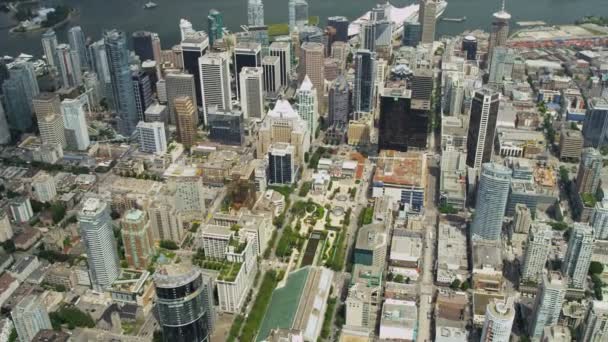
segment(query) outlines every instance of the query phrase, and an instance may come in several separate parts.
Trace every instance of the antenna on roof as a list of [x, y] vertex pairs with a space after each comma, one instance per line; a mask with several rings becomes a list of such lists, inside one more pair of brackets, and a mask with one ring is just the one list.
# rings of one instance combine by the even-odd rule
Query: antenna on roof
[[502, 5], [501, 10], [504, 11], [505, 11], [505, 0], [502, 0]]

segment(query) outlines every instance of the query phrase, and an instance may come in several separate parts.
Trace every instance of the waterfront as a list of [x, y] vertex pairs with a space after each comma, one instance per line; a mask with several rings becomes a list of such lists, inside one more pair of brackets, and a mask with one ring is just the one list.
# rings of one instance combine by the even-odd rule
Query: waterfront
[[[118, 28], [130, 33], [136, 30], [149, 30], [159, 33], [164, 49], [178, 42], [179, 33], [178, 24], [181, 17], [191, 20], [196, 29], [206, 29], [206, 17], [209, 9], [216, 8], [224, 14], [225, 25], [232, 30], [238, 30], [240, 25], [246, 22], [246, 0], [154, 0], [159, 5], [157, 9], [147, 10], [142, 7], [146, 0], [63, 0], [54, 2], [66, 4], [76, 9], [78, 13], [69, 24], [57, 30], [60, 41], [65, 39], [65, 32], [70, 26], [81, 25], [88, 36], [94, 39], [100, 39], [102, 30], [108, 28]], [[593, 14], [608, 15], [608, 0], [507, 0], [507, 9], [513, 16], [513, 27], [516, 21], [542, 20], [549, 24], [560, 24], [571, 23], [583, 16]], [[451, 17], [467, 17], [466, 22], [452, 22], [438, 21], [437, 28], [439, 35], [460, 33], [464, 30], [477, 28], [488, 29], [491, 21], [491, 13], [499, 8], [499, 0], [450, 0], [444, 16]], [[343, 15], [352, 20], [371, 8], [378, 0], [337, 1], [317, 0], [309, 0], [310, 8], [310, 15], [321, 16], [322, 24], [327, 16], [336, 15]], [[15, 55], [21, 52], [37, 55], [41, 55], [40, 32], [17, 34], [9, 34], [8, 30], [1, 30], [0, 35], [0, 55]], [[266, 23], [287, 22], [287, 0], [264, 0]], [[0, 28], [10, 24], [10, 20], [5, 13], [0, 13]], [[395, 0], [390, 2], [397, 6], [402, 6], [412, 3], [412, 0]]]

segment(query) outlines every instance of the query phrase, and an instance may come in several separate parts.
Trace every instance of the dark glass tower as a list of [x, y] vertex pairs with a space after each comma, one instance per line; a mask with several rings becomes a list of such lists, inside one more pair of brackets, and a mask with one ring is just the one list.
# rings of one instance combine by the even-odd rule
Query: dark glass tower
[[196, 103], [198, 107], [203, 107], [202, 97], [200, 68], [199, 65], [199, 58], [205, 54], [209, 46], [209, 39], [206, 33], [202, 32], [194, 32], [183, 39], [181, 43], [184, 69], [189, 74], [194, 75], [196, 98]]
[[151, 32], [143, 31], [137, 31], [132, 34], [133, 43], [133, 47], [135, 54], [139, 57], [142, 62], [148, 60], [154, 60], [154, 53], [153, 49], [152, 36]]
[[333, 17], [328, 17], [327, 22], [327, 27], [333, 27], [335, 31], [330, 42], [327, 43], [329, 47], [334, 42], [339, 41], [344, 42], [348, 42], [348, 30], [349, 22], [347, 18], [342, 16], [331, 16]]
[[471, 60], [474, 61], [476, 60], [477, 50], [477, 41], [476, 37], [468, 35], [469, 36], [465, 36], [462, 42], [462, 50], [467, 60]]
[[[261, 53], [261, 44], [257, 43], [249, 42], [241, 42], [236, 45], [234, 52], [234, 69], [237, 80], [243, 67], [260, 67], [262, 62]], [[240, 82], [236, 81], [237, 98], [241, 99], [240, 98]]]
[[386, 89], [380, 100], [379, 139], [379, 149], [388, 149], [400, 151], [406, 151], [412, 148], [426, 148], [428, 126], [428, 115], [426, 111], [416, 110], [411, 109], [411, 101], [404, 87], [398, 89]]
[[371, 112], [373, 104], [374, 72], [374, 66], [375, 62], [373, 54], [368, 50], [362, 50], [357, 50], [355, 57], [355, 77], [353, 97], [353, 110], [356, 112]]
[[207, 303], [205, 296], [205, 284], [201, 272], [197, 269], [182, 270], [178, 269], [166, 269], [155, 273], [154, 278], [158, 314], [164, 342], [205, 342], [209, 340], [209, 330]]
[[152, 103], [154, 98], [153, 96], [151, 82], [149, 76], [141, 70], [133, 73], [132, 77], [134, 90], [135, 94], [135, 99], [137, 111], [138, 119], [140, 121], [144, 121], [144, 115], [145, 111]]
[[209, 46], [213, 46], [214, 42], [222, 38], [223, 36], [223, 16], [219, 11], [215, 9], [211, 9], [207, 18], [208, 24]]
[[421, 39], [421, 33], [422, 31], [420, 23], [416, 22], [406, 22], [404, 25], [404, 30], [402, 38], [402, 42], [404, 46], [416, 47], [419, 43]]
[[467, 143], [467, 158], [466, 162], [468, 166], [480, 169], [483, 163], [490, 162], [493, 148], [499, 104], [499, 93], [486, 88], [475, 92], [471, 106], [471, 110]]
[[137, 110], [135, 100], [135, 93], [133, 87], [131, 73], [129, 63], [129, 52], [127, 48], [126, 36], [124, 32], [116, 30], [104, 31], [104, 39], [109, 72], [112, 86], [112, 97], [114, 101], [114, 108], [118, 117], [118, 129], [121, 134], [128, 137], [134, 131], [138, 121]]
[[335, 79], [329, 90], [328, 103], [328, 111], [329, 125], [332, 126], [337, 125], [346, 126], [348, 123], [348, 118], [350, 111], [350, 89], [346, 79], [342, 74]]

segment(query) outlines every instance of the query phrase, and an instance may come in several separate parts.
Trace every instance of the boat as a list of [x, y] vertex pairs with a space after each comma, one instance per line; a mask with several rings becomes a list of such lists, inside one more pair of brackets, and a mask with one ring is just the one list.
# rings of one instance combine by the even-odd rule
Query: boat
[[143, 8], [146, 9], [153, 9], [157, 7], [158, 5], [155, 3], [151, 1], [144, 4]]
[[[396, 36], [401, 35], [403, 28], [404, 22], [417, 22], [419, 15], [419, 4], [416, 3], [400, 8], [387, 3], [390, 14], [390, 19], [394, 24], [393, 33]], [[350, 24], [348, 30], [348, 36], [353, 37], [358, 35], [362, 24], [370, 20], [371, 11], [368, 11]], [[444, 0], [440, 0], [437, 4], [437, 10], [436, 17], [438, 18], [444, 13], [446, 8], [447, 8], [448, 2]]]
[[453, 18], [446, 17], [441, 19], [442, 21], [449, 22], [462, 22], [466, 21], [467, 17], [465, 16], [461, 17]]

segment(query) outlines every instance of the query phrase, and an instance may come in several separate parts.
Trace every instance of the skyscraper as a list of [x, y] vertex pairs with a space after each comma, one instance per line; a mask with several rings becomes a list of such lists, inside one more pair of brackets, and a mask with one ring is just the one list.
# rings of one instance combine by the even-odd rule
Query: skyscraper
[[501, 85], [504, 80], [509, 80], [512, 75], [515, 58], [515, 54], [513, 50], [502, 46], [494, 48], [492, 52], [492, 58], [490, 62], [490, 72], [489, 76], [488, 83], [492, 85]]
[[353, 108], [354, 112], [370, 113], [373, 108], [373, 98], [375, 62], [374, 55], [368, 50], [358, 50], [354, 56], [355, 68], [355, 77], [353, 95]]
[[291, 184], [294, 182], [296, 173], [295, 154], [294, 146], [286, 143], [277, 143], [270, 146], [268, 154], [268, 167], [269, 179], [268, 177], [269, 184]]
[[64, 121], [61, 112], [60, 113], [47, 115], [39, 118], [38, 121], [38, 126], [39, 128], [41, 141], [46, 144], [58, 145], [65, 149], [67, 145], [64, 128]]
[[298, 113], [302, 119], [306, 121], [308, 126], [308, 131], [311, 132], [310, 137], [312, 143], [317, 128], [318, 112], [317, 91], [314, 87], [308, 76], [305, 76], [304, 80], [297, 91], [298, 107]]
[[544, 223], [534, 223], [529, 230], [524, 259], [522, 274], [522, 280], [537, 282], [539, 278], [543, 273], [548, 256], [552, 246], [551, 243], [553, 233], [551, 227]]
[[112, 88], [112, 97], [114, 101], [114, 109], [118, 116], [118, 124], [119, 132], [123, 135], [129, 137], [134, 131], [138, 121], [137, 111], [134, 92], [129, 64], [129, 53], [125, 33], [117, 30], [109, 30], [104, 32], [104, 40], [107, 59]]
[[57, 37], [55, 31], [51, 29], [49, 29], [42, 34], [42, 42], [43, 52], [48, 65], [52, 67], [56, 67], [56, 48], [58, 44]]
[[152, 83], [149, 76], [141, 70], [137, 70], [132, 73], [132, 80], [133, 88], [135, 96], [135, 101], [138, 121], [143, 121], [145, 112], [148, 107], [153, 103], [154, 99], [154, 95], [152, 91]]
[[138, 135], [139, 150], [146, 153], [152, 153], [162, 155], [167, 151], [167, 138], [165, 130], [165, 124], [159, 121], [149, 122], [140, 121], [136, 127]]
[[208, 116], [209, 124], [209, 136], [210, 140], [229, 145], [242, 145], [244, 141], [244, 124], [243, 113], [237, 110], [233, 110], [229, 112], [219, 111], [215, 105], [209, 108]]
[[31, 294], [24, 297], [16, 305], [11, 312], [11, 316], [20, 342], [30, 342], [40, 330], [47, 329], [52, 329], [50, 318], [45, 306], [37, 295]]
[[603, 164], [603, 157], [597, 149], [593, 148], [585, 148], [582, 153], [581, 162], [580, 160], [576, 181], [576, 189], [578, 193], [583, 194], [583, 193], [595, 195], [596, 192], [599, 186], [601, 176], [601, 172]]
[[289, 0], [288, 4], [289, 16], [289, 26], [290, 32], [293, 31], [302, 29], [306, 25], [308, 24], [308, 2], [305, 0]]
[[591, 261], [591, 257], [593, 253], [594, 239], [593, 229], [588, 225], [583, 223], [575, 222], [568, 242], [568, 246], [562, 265], [562, 273], [569, 278], [569, 286], [573, 288], [584, 289], [585, 287], [587, 275]]
[[209, 53], [199, 59], [199, 65], [201, 78], [200, 81], [200, 86], [203, 93], [203, 102], [202, 102], [204, 122], [207, 126], [207, 109], [211, 106], [215, 105], [222, 110], [232, 110], [231, 80], [229, 66], [229, 57], [224, 53]]
[[81, 97], [76, 99], [66, 99], [62, 101], [61, 106], [65, 131], [66, 144], [72, 149], [83, 151], [87, 150], [90, 144], [90, 140], [88, 132], [88, 126], [86, 120], [86, 116], [84, 108], [84, 98]]
[[[262, 119], [264, 114], [263, 85], [263, 69], [260, 67], [245, 67], [241, 69], [239, 77], [241, 93], [240, 101], [242, 110], [245, 118], [253, 118]], [[226, 110], [231, 110], [225, 107], [219, 109]]]
[[248, 13], [248, 26], [264, 26], [264, 6], [262, 0], [248, 0], [247, 4], [249, 5], [247, 9]]
[[405, 46], [415, 47], [419, 44], [421, 40], [422, 30], [421, 26], [419, 22], [405, 22], [403, 30], [404, 28], [402, 39], [402, 44]]
[[79, 87], [82, 83], [82, 75], [79, 56], [76, 51], [66, 44], [59, 44], [56, 49], [57, 63], [58, 72], [61, 79], [62, 86], [66, 88], [72, 88]]
[[8, 144], [11, 140], [11, 136], [9, 126], [4, 110], [2, 103], [0, 101], [0, 145]]
[[153, 277], [156, 291], [156, 300], [160, 326], [162, 330], [163, 342], [201, 342], [208, 341], [210, 330], [208, 317], [212, 312], [212, 302], [212, 289], [205, 290], [206, 283], [203, 278], [199, 269], [195, 268], [176, 267], [164, 268], [155, 273]]
[[[174, 101], [176, 97], [184, 96], [192, 98], [194, 100], [196, 97], [195, 83], [199, 82], [199, 80], [195, 80], [193, 75], [185, 73], [171, 73], [165, 76], [166, 92], [167, 104], [169, 111], [169, 122], [172, 124], [176, 124], [176, 114]], [[198, 122], [202, 121], [197, 114]]]
[[343, 75], [339, 75], [334, 81], [329, 89], [328, 102], [328, 118], [330, 126], [340, 125], [345, 128], [348, 122], [348, 118], [350, 111], [350, 91], [348, 83]]
[[142, 210], [132, 209], [126, 212], [121, 220], [121, 233], [125, 250], [125, 257], [130, 267], [137, 269], [145, 269], [149, 264], [154, 254], [154, 241], [152, 232], [150, 228], [146, 214]]
[[509, 23], [511, 16], [505, 9], [505, 0], [502, 0], [502, 4], [501, 9], [493, 14], [493, 19], [489, 42], [488, 51], [488, 61], [492, 61], [493, 52], [496, 47], [502, 46], [506, 45], [509, 33]]
[[152, 38], [153, 33], [146, 31], [137, 31], [132, 34], [133, 49], [135, 53], [139, 57], [142, 62], [148, 60], [155, 60], [154, 54], [154, 50]]
[[331, 46], [334, 42], [338, 41], [343, 42], [348, 42], [348, 31], [349, 21], [346, 17], [342, 16], [332, 16], [327, 18], [327, 26], [335, 28], [335, 33], [332, 40], [327, 44]]
[[119, 276], [119, 260], [116, 248], [109, 206], [101, 199], [92, 197], [87, 199], [78, 215], [81, 237], [84, 244], [88, 259], [88, 264], [92, 283], [95, 288], [100, 290], [109, 286]]
[[68, 31], [68, 40], [71, 50], [75, 52], [78, 59], [78, 64], [80, 67], [79, 74], [83, 70], [89, 70], [90, 64], [86, 43], [86, 39], [83, 31], [80, 26], [73, 26]]
[[590, 223], [594, 231], [595, 238], [599, 240], [608, 240], [608, 198], [604, 198], [602, 201], [598, 201], [595, 206]]
[[560, 272], [553, 271], [549, 272], [545, 272], [542, 277], [542, 281], [536, 296], [534, 311], [534, 315], [530, 329], [530, 337], [533, 339], [539, 339], [542, 335], [545, 327], [557, 324], [559, 319], [567, 288], [567, 281]]
[[238, 79], [238, 75], [240, 75], [242, 68], [247, 67], [260, 67], [262, 62], [261, 48], [261, 44], [254, 42], [238, 42], [234, 50], [234, 67], [235, 75], [237, 75], [236, 89], [237, 93], [237, 98], [240, 99], [240, 83]]
[[114, 102], [113, 98], [112, 83], [105, 45], [104, 41], [103, 39], [93, 43], [89, 45], [89, 55], [91, 59], [91, 64], [96, 73], [101, 84], [102, 92], [108, 103], [111, 109], [113, 106]]
[[174, 103], [176, 115], [177, 137], [179, 142], [188, 148], [193, 146], [196, 142], [196, 137], [198, 118], [196, 114], [196, 109], [193, 102], [193, 98], [181, 96], [174, 99]]
[[39, 119], [45, 116], [61, 113], [61, 103], [59, 95], [55, 93], [43, 92], [35, 96], [32, 101], [34, 112], [37, 118]]
[[484, 87], [483, 89], [476, 91], [472, 101], [468, 135], [467, 140], [467, 166], [479, 169], [483, 163], [489, 162], [491, 158], [498, 114], [499, 102], [499, 93], [493, 91]]
[[499, 240], [501, 235], [503, 218], [509, 193], [512, 171], [508, 167], [494, 163], [485, 163], [482, 167], [478, 191], [476, 200], [475, 213], [471, 227], [471, 233], [473, 237], [477, 237], [486, 240]]
[[177, 243], [181, 242], [184, 232], [182, 219], [180, 214], [170, 202], [158, 199], [152, 202], [148, 208], [148, 215], [150, 219], [150, 223], [155, 240], [169, 240]]
[[208, 23], [209, 44], [212, 48], [216, 40], [223, 39], [223, 33], [224, 29], [223, 22], [223, 15], [219, 11], [215, 9], [210, 9], [207, 19]]
[[477, 46], [478, 44], [476, 36], [468, 35], [463, 38], [462, 45], [462, 50], [466, 59], [467, 60], [471, 61], [475, 61], [476, 60], [477, 52]]
[[[181, 46], [184, 71], [194, 76], [196, 96], [195, 101], [195, 107], [204, 107], [203, 96], [200, 80], [201, 80], [203, 76], [200, 69], [199, 60], [207, 52], [209, 45], [209, 38], [205, 32], [201, 31], [197, 32], [186, 30], [185, 35], [181, 42]], [[191, 25], [189, 30], [192, 30]]]
[[39, 94], [39, 90], [33, 65], [28, 62], [22, 62], [13, 66], [9, 71], [9, 78], [4, 81], [2, 86], [5, 97], [6, 110], [9, 127], [18, 132], [22, 133], [30, 131], [33, 127], [33, 98]]
[[421, 24], [421, 42], [424, 44], [431, 44], [434, 42], [435, 38], [436, 21], [437, 7], [438, 5], [436, 0], [421, 0], [420, 4], [419, 13], [419, 20]]
[[513, 323], [515, 315], [515, 308], [513, 304], [513, 298], [509, 297], [503, 301], [496, 299], [487, 304], [484, 324], [480, 341], [489, 342], [509, 342]]
[[264, 81], [263, 80], [264, 91], [268, 93], [273, 94], [277, 93], [282, 87], [281, 80], [281, 60], [280, 56], [265, 56], [262, 61]]
[[282, 87], [288, 87], [291, 75], [291, 61], [292, 63], [291, 54], [291, 46], [289, 42], [283, 42], [275, 41], [270, 45], [269, 50], [269, 56], [278, 56], [280, 59], [280, 77]]
[[604, 301], [593, 300], [590, 305], [581, 330], [581, 337], [580, 341], [593, 342], [600, 342], [608, 340], [608, 303]]
[[601, 98], [596, 98], [590, 99], [583, 126], [583, 135], [587, 146], [598, 148], [607, 144], [608, 142], [608, 98], [603, 97]]
[[299, 78], [301, 83], [306, 75], [309, 77], [315, 89], [317, 89], [317, 97], [320, 109], [322, 103], [324, 92], [324, 48], [322, 43], [305, 42], [301, 47]]

